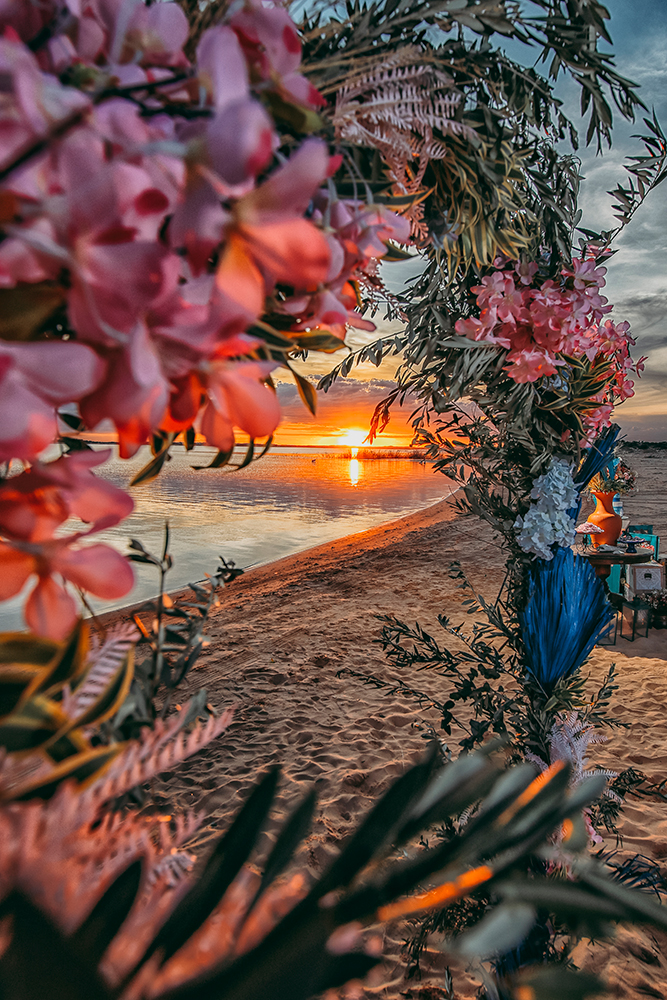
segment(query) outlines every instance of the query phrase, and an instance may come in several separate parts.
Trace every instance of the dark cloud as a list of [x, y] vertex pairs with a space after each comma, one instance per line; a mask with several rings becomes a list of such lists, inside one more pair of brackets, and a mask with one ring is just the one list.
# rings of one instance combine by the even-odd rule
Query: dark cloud
[[657, 292], [624, 297], [615, 303], [614, 314], [615, 319], [629, 320], [633, 335], [638, 341], [638, 349], [650, 352], [667, 345], [667, 288], [659, 288]]

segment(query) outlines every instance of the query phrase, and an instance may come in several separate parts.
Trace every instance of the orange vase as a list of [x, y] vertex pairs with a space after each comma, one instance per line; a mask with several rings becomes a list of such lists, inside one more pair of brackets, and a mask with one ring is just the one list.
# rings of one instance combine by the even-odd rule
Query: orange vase
[[595, 547], [605, 544], [614, 546], [622, 530], [622, 518], [614, 512], [612, 504], [615, 493], [611, 492], [592, 492], [596, 500], [596, 509], [587, 519], [602, 529], [602, 534], [592, 534], [592, 540]]

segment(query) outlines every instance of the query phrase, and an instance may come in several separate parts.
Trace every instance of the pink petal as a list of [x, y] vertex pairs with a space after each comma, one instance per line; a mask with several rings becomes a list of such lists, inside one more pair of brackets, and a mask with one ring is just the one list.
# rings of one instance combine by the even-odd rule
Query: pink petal
[[12, 458], [28, 461], [33, 460], [57, 435], [57, 424], [53, 406], [47, 403], [25, 386], [17, 372], [13, 370], [3, 378], [0, 377], [0, 461], [6, 461]]
[[73, 327], [85, 338], [107, 340], [103, 323], [121, 332], [129, 332], [149, 306], [165, 292], [167, 283], [174, 280], [169, 264], [169, 252], [156, 242], [125, 240], [121, 242], [90, 243], [80, 250], [81, 274], [75, 277], [68, 301], [69, 316]]
[[89, 393], [100, 384], [105, 370], [104, 361], [87, 345], [71, 343], [43, 342], [42, 343], [2, 344], [0, 352], [9, 354], [31, 390], [49, 402], [59, 404], [76, 400]]
[[79, 56], [84, 62], [93, 63], [101, 51], [104, 45], [105, 37], [102, 27], [91, 17], [84, 17], [79, 18], [77, 29], [77, 48]]
[[254, 438], [259, 438], [271, 435], [280, 422], [281, 413], [276, 393], [259, 380], [263, 373], [260, 366], [252, 364], [233, 366], [221, 371], [217, 376], [226, 398], [232, 422]]
[[292, 72], [299, 66], [301, 59], [301, 43], [294, 23], [286, 10], [276, 7], [265, 7], [259, 3], [246, 4], [244, 9], [231, 18], [231, 25], [251, 43], [259, 42], [273, 71], [280, 75]]
[[134, 586], [134, 574], [130, 563], [116, 550], [102, 543], [76, 549], [65, 546], [52, 558], [53, 568], [78, 587], [104, 599], [113, 599], [125, 596]]
[[210, 93], [215, 106], [219, 109], [233, 102], [248, 96], [249, 89], [247, 64], [242, 49], [234, 32], [227, 26], [216, 26], [204, 32], [197, 48], [197, 64], [200, 81]]
[[20, 592], [26, 581], [35, 570], [35, 561], [33, 557], [0, 541], [0, 600], [7, 600]]
[[[63, 464], [69, 475], [69, 488], [66, 495], [70, 513], [87, 523], [94, 523], [97, 530], [101, 530], [103, 520], [105, 528], [114, 525], [128, 516], [134, 508], [134, 502], [131, 496], [111, 483], [96, 476], [90, 471], [90, 467], [101, 463], [97, 453], [78, 452], [64, 457], [53, 464]], [[104, 456], [111, 453], [107, 450], [101, 454], [104, 462]]]
[[286, 284], [298, 289], [311, 289], [325, 281], [330, 267], [330, 249], [324, 234], [306, 219], [293, 218], [285, 221], [243, 227], [243, 233], [252, 255], [272, 281]]
[[268, 213], [304, 215], [314, 193], [327, 177], [330, 156], [326, 145], [321, 139], [307, 139], [287, 163], [272, 173], [269, 179], [248, 196], [248, 201], [257, 212]]
[[234, 302], [245, 307], [256, 318], [263, 309], [265, 298], [265, 282], [256, 264], [250, 255], [242, 236], [232, 232], [226, 242], [216, 273], [216, 283], [219, 290]]
[[281, 87], [282, 91], [295, 100], [296, 103], [309, 107], [314, 108], [322, 107], [326, 105], [326, 100], [307, 78], [300, 74], [295, 72], [284, 76], [281, 82]]
[[157, 427], [165, 412], [169, 396], [169, 385], [162, 372], [158, 357], [144, 325], [139, 323], [133, 333], [129, 348], [109, 353], [108, 375], [102, 387], [80, 402], [81, 413], [88, 426], [94, 427], [107, 417], [113, 420], [119, 432], [120, 438], [119, 443], [122, 457], [130, 457], [147, 438], [151, 431]]
[[178, 54], [188, 40], [189, 28], [187, 17], [177, 3], [155, 3], [146, 10], [146, 24], [152, 41], [157, 36], [151, 47], [151, 54], [154, 58], [158, 54]]
[[76, 605], [71, 596], [49, 576], [41, 577], [29, 597], [24, 608], [24, 617], [30, 629], [38, 635], [58, 640], [64, 640], [73, 628], [77, 617]]
[[200, 178], [189, 189], [184, 200], [176, 209], [169, 224], [168, 235], [171, 246], [176, 249], [183, 247], [187, 250], [189, 259], [195, 276], [205, 271], [210, 254], [221, 242], [226, 215], [221, 206], [219, 198], [208, 183]]
[[201, 418], [200, 431], [209, 444], [224, 452], [231, 450], [235, 442], [231, 421], [224, 408], [225, 404], [218, 394], [218, 406], [211, 402], [206, 405]]
[[269, 162], [273, 154], [274, 133], [272, 120], [256, 100], [243, 99], [225, 108], [212, 119], [207, 128], [208, 149], [213, 168], [227, 184], [236, 185], [242, 184], [258, 174]]

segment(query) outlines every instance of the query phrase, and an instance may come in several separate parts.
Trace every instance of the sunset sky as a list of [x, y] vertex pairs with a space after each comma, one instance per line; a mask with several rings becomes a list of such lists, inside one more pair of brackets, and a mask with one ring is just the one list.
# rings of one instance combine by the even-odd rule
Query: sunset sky
[[[617, 243], [619, 253], [610, 262], [606, 294], [614, 305], [614, 319], [628, 319], [638, 341], [634, 354], [650, 357], [634, 398], [618, 409], [615, 417], [628, 439], [667, 440], [667, 183], [656, 190]], [[278, 386], [284, 417], [276, 441], [283, 445], [312, 444], [321, 446], [341, 443], [350, 429], [367, 430], [374, 407], [391, 388], [398, 359], [390, 359], [379, 370], [369, 364], [355, 369], [326, 394], [319, 394], [318, 416], [312, 417], [300, 401], [296, 387], [285, 379]], [[612, 17], [610, 30], [618, 71], [640, 85], [640, 94], [650, 110], [653, 106], [663, 126], [667, 128], [667, 0], [606, 0]], [[631, 135], [645, 129], [643, 123], [630, 124], [615, 115], [614, 147], [599, 158], [592, 149], [580, 151], [584, 181], [582, 191], [583, 225], [594, 230], [614, 227], [608, 191], [625, 178], [622, 163], [627, 155], [642, 154], [643, 148]], [[410, 443], [411, 435], [407, 420], [411, 411], [408, 406], [403, 412], [397, 410], [386, 432], [376, 442], [376, 446], [393, 447]], [[321, 375], [345, 357], [342, 353], [324, 358], [314, 355], [299, 370], [313, 377]], [[394, 289], [399, 286], [415, 265], [387, 265], [385, 271]], [[563, 87], [561, 95], [571, 116], [576, 120], [578, 96], [571, 87]], [[532, 56], [522, 47], [521, 59], [528, 62]], [[378, 336], [389, 331], [380, 323]], [[359, 335], [353, 333], [354, 343], [360, 344]]]

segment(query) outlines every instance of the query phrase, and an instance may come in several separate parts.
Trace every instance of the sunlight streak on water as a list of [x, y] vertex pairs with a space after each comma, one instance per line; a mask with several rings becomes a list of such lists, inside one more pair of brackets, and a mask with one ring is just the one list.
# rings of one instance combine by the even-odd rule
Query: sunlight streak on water
[[360, 478], [360, 462], [354, 457], [350, 459], [349, 466], [349, 475], [350, 481], [353, 486], [357, 486]]

